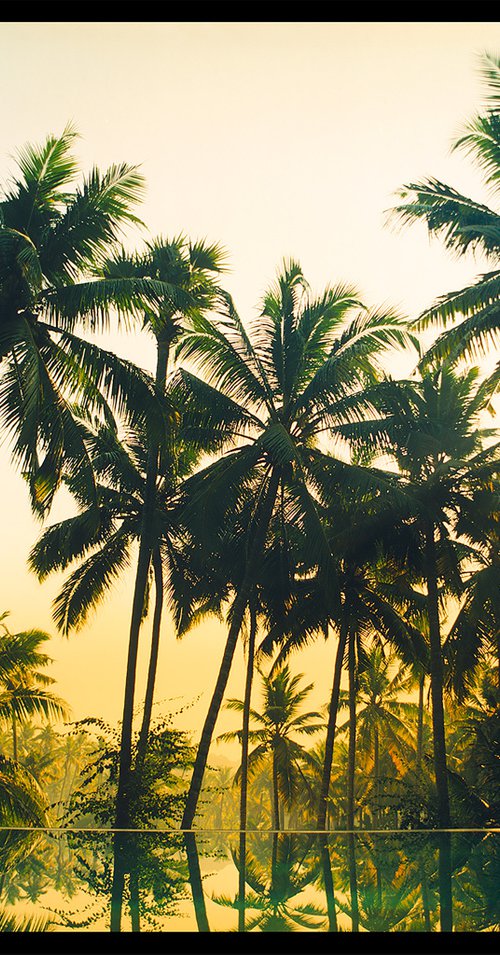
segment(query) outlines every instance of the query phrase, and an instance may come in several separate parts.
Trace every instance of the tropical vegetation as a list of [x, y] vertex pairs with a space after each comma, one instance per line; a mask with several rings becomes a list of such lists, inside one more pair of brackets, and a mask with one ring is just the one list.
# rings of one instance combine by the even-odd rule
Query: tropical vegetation
[[[218, 242], [158, 236], [129, 251], [125, 241], [142, 225], [135, 210], [145, 185], [137, 168], [121, 164], [81, 177], [74, 156], [76, 133], [71, 127], [19, 152], [15, 176], [0, 200], [0, 422], [42, 528], [28, 559], [40, 582], [56, 571], [65, 577], [52, 607], [55, 626], [66, 637], [83, 626], [120, 575], [133, 571], [122, 721], [110, 728], [97, 715], [68, 726], [69, 708], [52, 690], [46, 632], [34, 629], [12, 634], [0, 616], [0, 820], [4, 829], [48, 826], [112, 830], [95, 871], [86, 840], [54, 850], [12, 839], [1, 846], [7, 864], [17, 861], [25, 897], [40, 898], [48, 871], [70, 892], [73, 865], [97, 897], [111, 894], [111, 928], [119, 931], [124, 899], [128, 899], [133, 929], [174, 909], [190, 879], [199, 925], [208, 930], [194, 830], [240, 830], [231, 855], [238, 874], [238, 894], [214, 900], [238, 911], [238, 928], [271, 931], [337, 926], [347, 916], [353, 930], [418, 927], [452, 929], [452, 872], [461, 895], [470, 891], [460, 874], [461, 843], [450, 840], [450, 829], [499, 827], [499, 446], [495, 418], [499, 366], [490, 367], [487, 349], [498, 342], [500, 218], [496, 212], [433, 178], [404, 186], [392, 215], [405, 224], [419, 220], [453, 252], [480, 251], [494, 267], [465, 289], [445, 294], [416, 319], [367, 304], [358, 287], [336, 281], [314, 291], [297, 260], [283, 259], [253, 321], [244, 321], [223, 284], [228, 255]], [[160, 645], [166, 627], [181, 637], [212, 614], [227, 630], [217, 678], [199, 740], [176, 728], [172, 716], [153, 717]], [[472, 156], [494, 196], [500, 175], [500, 59], [485, 54], [482, 64], [490, 99], [454, 145]], [[157, 366], [151, 373], [100, 345], [98, 336], [107, 328], [124, 331], [133, 324], [154, 342]], [[325, 667], [331, 670], [331, 697], [306, 710], [313, 675], [293, 670], [292, 661], [307, 644], [323, 639]], [[419, 841], [409, 868], [390, 838], [356, 843], [356, 830], [414, 830], [437, 829], [436, 853]], [[498, 922], [479, 870], [484, 844], [462, 850], [476, 861], [474, 923], [488, 928]], [[216, 728], [223, 706], [239, 715], [240, 723], [217, 739], [240, 748], [238, 758], [216, 767]], [[243, 699], [225, 697], [239, 641], [247, 658]], [[156, 855], [144, 832], [151, 829], [185, 831], [185, 861], [179, 833]], [[414, 356], [414, 371], [403, 379], [389, 374], [390, 361], [402, 348]], [[140, 693], [136, 661], [151, 616], [147, 684]], [[72, 503], [72, 514], [50, 524], [54, 500], [63, 486]], [[312, 886], [325, 891], [326, 909], [311, 897], [292, 904], [293, 897]], [[5, 876], [0, 891], [16, 900], [20, 890]], [[246, 839], [251, 829], [270, 830], [267, 843]], [[443, 327], [426, 351], [420, 332]], [[346, 830], [342, 851], [328, 837], [333, 831]], [[304, 857], [292, 829], [308, 833]]]

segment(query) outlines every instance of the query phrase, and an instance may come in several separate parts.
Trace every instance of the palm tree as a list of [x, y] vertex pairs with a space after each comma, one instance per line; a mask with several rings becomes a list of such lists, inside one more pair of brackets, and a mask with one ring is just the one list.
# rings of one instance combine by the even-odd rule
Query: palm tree
[[[130, 564], [134, 546], [140, 538], [148, 461], [147, 436], [143, 430], [129, 428], [121, 437], [117, 424], [86, 423], [86, 441], [95, 476], [97, 499], [80, 496], [80, 512], [46, 528], [29, 554], [29, 564], [41, 580], [55, 570], [66, 570], [76, 563], [54, 601], [54, 619], [63, 634], [80, 629], [120, 574]], [[196, 462], [197, 454], [183, 442], [179, 422], [169, 430], [168, 460], [163, 456], [161, 472], [157, 476], [155, 492], [155, 539], [149, 576], [154, 580], [154, 610], [152, 626], [150, 660], [142, 723], [135, 755], [135, 772], [140, 776], [146, 750], [152, 711], [164, 597], [171, 593], [174, 575], [173, 566], [178, 567], [182, 559], [176, 538], [175, 499], [177, 484]], [[70, 475], [66, 481], [69, 491], [78, 493], [78, 487]], [[149, 586], [144, 608], [146, 614], [149, 600]]]
[[[163, 396], [166, 387], [171, 346], [182, 330], [183, 323], [198, 314], [202, 315], [215, 304], [220, 291], [213, 278], [224, 269], [225, 251], [219, 246], [201, 242], [191, 243], [183, 235], [170, 241], [159, 238], [147, 244], [144, 252], [129, 257], [124, 252], [106, 262], [102, 272], [112, 279], [154, 280], [182, 293], [173, 300], [170, 294], [165, 294], [154, 306], [144, 308], [144, 324], [155, 337], [157, 351], [155, 382], [157, 392]], [[145, 483], [129, 640], [122, 724], [122, 741], [120, 755], [120, 769], [115, 822], [117, 829], [129, 825], [129, 812], [132, 753], [132, 732], [135, 686], [140, 627], [143, 616], [150, 562], [154, 562], [157, 585], [160, 593], [162, 588], [160, 559], [156, 544], [156, 484], [161, 462], [162, 439], [153, 435], [148, 444], [148, 455], [145, 472]], [[150, 707], [157, 661], [153, 654], [145, 706]], [[146, 749], [148, 717], [144, 729], [141, 750]], [[161, 616], [161, 601], [156, 608], [156, 625], [159, 633], [159, 620]]]
[[[435, 368], [428, 368], [419, 380], [408, 382], [387, 381], [378, 394], [384, 396], [384, 423], [377, 436], [374, 422], [364, 422], [361, 431], [369, 429], [381, 450], [392, 455], [399, 467], [407, 498], [399, 517], [394, 509], [386, 515], [392, 533], [386, 540], [386, 549], [417, 568], [426, 594], [427, 623], [429, 636], [434, 758], [440, 827], [448, 828], [450, 824], [443, 697], [442, 601], [446, 594], [460, 595], [464, 588], [463, 573], [476, 551], [464, 541], [464, 517], [469, 511], [469, 497], [494, 477], [497, 469], [497, 446], [491, 446], [493, 431], [480, 427], [480, 415], [490, 399], [491, 383], [477, 384], [477, 368], [460, 374], [448, 363]], [[462, 541], [455, 538], [457, 526], [461, 530]]]
[[[390, 773], [397, 772], [402, 760], [408, 760], [413, 752], [413, 735], [408, 724], [415, 715], [416, 706], [409, 700], [400, 699], [401, 695], [408, 695], [415, 679], [409, 668], [401, 664], [392, 648], [386, 652], [376, 640], [368, 649], [362, 648], [358, 655], [357, 679], [356, 721], [358, 751], [368, 757], [372, 770], [372, 789], [375, 812], [375, 821], [379, 823], [381, 766], [389, 758], [391, 767]], [[350, 720], [339, 728], [339, 733], [350, 726]]]
[[[387, 587], [387, 577], [396, 578], [396, 563], [389, 561], [383, 553], [383, 540], [376, 514], [404, 504], [405, 495], [400, 489], [398, 476], [372, 467], [367, 487], [361, 488], [357, 469], [353, 465], [354, 479], [350, 488], [346, 476], [341, 484], [332, 471], [331, 462], [325, 462], [321, 481], [328, 486], [328, 501], [323, 518], [326, 536], [337, 559], [337, 577], [340, 594], [339, 606], [328, 607], [322, 582], [312, 567], [304, 574], [296, 589], [295, 600], [288, 602], [288, 612], [280, 617], [263, 642], [261, 649], [269, 654], [276, 641], [280, 646], [278, 662], [321, 633], [328, 635], [330, 625], [338, 637], [328, 715], [321, 784], [318, 795], [316, 829], [323, 830], [326, 824], [333, 761], [337, 714], [341, 695], [341, 678], [346, 659], [349, 677], [351, 709], [349, 743], [349, 786], [353, 785], [355, 756], [355, 708], [356, 654], [365, 639], [377, 633], [377, 639], [397, 648], [406, 663], [426, 662], [427, 652], [422, 635], [409, 618], [408, 607], [412, 603], [413, 592], [405, 585]], [[351, 829], [353, 820], [353, 795], [352, 791], [349, 798]], [[376, 435], [383, 424], [377, 422]], [[366, 439], [371, 435], [368, 427]]]
[[[272, 849], [269, 853], [268, 841], [260, 838], [254, 850], [249, 852], [245, 861], [245, 872], [250, 891], [248, 895], [248, 909], [253, 910], [243, 931], [259, 930], [263, 932], [279, 933], [283, 932], [317, 930], [323, 928], [326, 920], [326, 913], [322, 907], [305, 898], [301, 901], [300, 896], [315, 879], [319, 868], [317, 858], [309, 856], [310, 841], [304, 846], [303, 838], [292, 833], [272, 832]], [[239, 908], [239, 899], [226, 896], [214, 896], [215, 903], [234, 909]], [[233, 853], [233, 860], [237, 868], [242, 864]], [[269, 867], [269, 855], [272, 861]]]
[[19, 720], [23, 721], [34, 716], [40, 716], [46, 719], [65, 719], [68, 714], [67, 704], [48, 689], [55, 681], [41, 670], [53, 660], [40, 650], [41, 645], [50, 638], [49, 634], [38, 630], [33, 630], [12, 634], [3, 622], [5, 615], [3, 613], [1, 625], [4, 631], [0, 638], [0, 719], [9, 721], [12, 729], [12, 746], [14, 763], [18, 761], [17, 726]]
[[[428, 351], [423, 361], [462, 356], [468, 358], [484, 352], [498, 340], [500, 305], [500, 270], [497, 266], [500, 250], [500, 214], [479, 201], [470, 198], [434, 178], [405, 185], [399, 192], [400, 203], [391, 214], [404, 223], [425, 222], [431, 235], [440, 237], [449, 251], [462, 255], [478, 251], [492, 262], [493, 270], [481, 275], [473, 285], [442, 296], [420, 315], [417, 326], [424, 328], [431, 325], [445, 328], [454, 322], [453, 326], [442, 333]], [[482, 174], [485, 183], [493, 195], [497, 194], [500, 175], [500, 58], [486, 53], [481, 57], [481, 70], [488, 92], [489, 104], [484, 112], [474, 117], [466, 126], [462, 135], [453, 142], [453, 149], [464, 151], [472, 157]]]
[[[312, 689], [313, 683], [301, 688], [299, 684], [303, 678], [303, 673], [293, 676], [286, 665], [270, 675], [261, 674], [263, 696], [262, 713], [250, 708], [250, 717], [258, 727], [248, 731], [249, 742], [257, 744], [248, 755], [248, 770], [250, 774], [258, 770], [264, 760], [271, 755], [272, 779], [272, 828], [279, 831], [282, 827], [282, 813], [280, 809], [280, 797], [287, 809], [292, 806], [295, 794], [307, 781], [301, 770], [301, 763], [307, 762], [307, 751], [293, 739], [294, 735], [313, 734], [323, 727], [321, 713], [314, 711], [300, 713], [303, 702]], [[223, 733], [218, 739], [228, 742], [242, 739], [242, 730]], [[240, 713], [244, 710], [245, 702], [231, 698], [226, 704], [227, 708]], [[243, 763], [236, 777], [240, 774], [243, 768]]]
[[167, 292], [162, 282], [117, 279], [98, 274], [101, 260], [112, 249], [123, 227], [139, 222], [132, 209], [142, 195], [144, 182], [136, 167], [124, 164], [111, 166], [103, 175], [96, 168], [71, 192], [78, 170], [72, 151], [77, 133], [69, 125], [59, 137], [49, 136], [42, 146], [26, 145], [18, 155], [18, 173], [0, 201], [0, 355], [3, 367], [0, 382], [0, 418], [12, 440], [13, 458], [29, 481], [32, 508], [40, 515], [48, 512], [65, 468], [92, 487], [93, 477], [85, 443], [74, 414], [77, 404], [106, 416], [109, 401], [133, 421], [162, 412], [149, 374], [76, 333], [83, 322], [92, 333], [108, 323], [112, 309], [119, 319]]
[[36, 826], [43, 826], [47, 824], [47, 799], [32, 774], [17, 762], [3, 755], [0, 755], [0, 823], [1, 827]]
[[[319, 444], [325, 432], [335, 433], [339, 423], [364, 416], [367, 406], [366, 386], [376, 378], [378, 355], [385, 349], [408, 341], [404, 320], [392, 314], [372, 312], [362, 305], [355, 289], [347, 286], [328, 287], [320, 296], [312, 296], [298, 263], [286, 261], [275, 285], [266, 293], [259, 319], [247, 332], [228, 296], [225, 314], [210, 321], [198, 315], [179, 343], [178, 354], [183, 359], [192, 361], [206, 374], [206, 382], [184, 368], [178, 377], [187, 417], [192, 414], [192, 433], [217, 437], [223, 456], [189, 479], [184, 488], [183, 524], [207, 555], [213, 555], [222, 528], [238, 525], [245, 559], [244, 575], [233, 595], [228, 636], [214, 693], [202, 732], [182, 825], [191, 829], [216, 719], [221, 705], [242, 623], [266, 552], [286, 568], [290, 561], [290, 530], [305, 543], [311, 561], [321, 565], [329, 582], [328, 590], [334, 602], [336, 592], [331, 555], [318, 514], [317, 475], [327, 457]], [[251, 517], [243, 526], [239, 504], [242, 496], [250, 495], [253, 502]], [[293, 571], [281, 575], [293, 583]], [[349, 467], [338, 459], [339, 472]]]

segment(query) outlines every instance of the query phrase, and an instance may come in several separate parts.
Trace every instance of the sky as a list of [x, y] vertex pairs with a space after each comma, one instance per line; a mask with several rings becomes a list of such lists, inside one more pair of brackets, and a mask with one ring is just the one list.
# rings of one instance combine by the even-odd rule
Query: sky
[[[75, 150], [83, 172], [120, 161], [139, 165], [148, 185], [139, 213], [146, 227], [125, 236], [130, 249], [151, 237], [184, 235], [220, 243], [227, 249], [230, 271], [224, 280], [244, 321], [255, 317], [262, 295], [285, 257], [297, 260], [315, 292], [340, 281], [355, 284], [368, 306], [388, 305], [413, 318], [439, 295], [464, 286], [487, 267], [478, 258], [454, 259], [437, 240], [429, 241], [424, 224], [398, 230], [387, 216], [400, 186], [431, 175], [490, 205], [477, 170], [465, 155], [449, 150], [453, 139], [484, 102], [478, 55], [500, 52], [500, 22], [198, 21], [4, 21], [0, 27], [0, 86], [3, 90], [0, 183], [5, 184], [14, 170], [15, 153], [25, 142], [40, 143], [72, 122], [80, 134]], [[9, 610], [11, 631], [39, 627], [52, 635], [49, 647], [57, 692], [69, 702], [74, 720], [96, 715], [116, 725], [121, 716], [133, 577], [127, 574], [80, 632], [63, 639], [51, 619], [51, 603], [64, 579], [56, 574], [41, 585], [26, 569], [27, 554], [43, 528], [32, 518], [25, 488], [3, 443], [0, 447], [1, 494], [0, 499], [0, 611]], [[207, 622], [177, 642], [166, 614], [162, 634], [157, 693], [159, 711], [179, 712], [174, 721], [196, 734], [208, 707], [224, 644], [224, 627]], [[310, 702], [317, 707], [327, 702], [333, 668], [334, 642], [321, 640], [303, 655], [291, 658], [292, 668], [314, 684]], [[104, 343], [152, 370], [153, 344], [139, 332], [127, 336], [113, 332]], [[238, 647], [227, 695], [243, 697], [243, 656]], [[414, 355], [403, 354], [390, 364], [393, 375], [406, 375], [413, 369]], [[146, 624], [138, 673], [138, 699], [144, 691], [148, 628]], [[63, 517], [70, 505], [63, 495], [49, 521]], [[234, 727], [234, 714], [222, 715], [216, 732]]]

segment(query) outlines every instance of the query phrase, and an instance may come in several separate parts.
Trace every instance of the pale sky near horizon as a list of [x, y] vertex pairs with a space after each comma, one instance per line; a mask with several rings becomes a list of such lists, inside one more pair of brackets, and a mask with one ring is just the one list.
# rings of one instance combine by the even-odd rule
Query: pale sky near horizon
[[[430, 243], [423, 225], [399, 231], [387, 225], [386, 212], [395, 202], [394, 192], [404, 184], [431, 175], [484, 202], [494, 203], [482, 186], [480, 174], [464, 154], [449, 152], [452, 139], [483, 103], [483, 88], [478, 71], [480, 52], [500, 52], [499, 22], [202, 22], [5, 22], [0, 29], [0, 82], [4, 91], [0, 175], [3, 184], [14, 170], [13, 155], [25, 142], [39, 143], [72, 121], [81, 135], [75, 148], [84, 171], [122, 161], [139, 164], [147, 182], [147, 195], [138, 212], [148, 227], [143, 236], [184, 234], [222, 243], [227, 249], [231, 271], [225, 282], [243, 319], [254, 318], [261, 297], [284, 257], [297, 258], [314, 290], [343, 280], [356, 284], [368, 305], [388, 304], [413, 317], [439, 295], [464, 286], [485, 268], [479, 259], [454, 260], [435, 239]], [[0, 611], [9, 609], [11, 630], [40, 627], [54, 634], [50, 647], [57, 692], [71, 704], [74, 719], [95, 715], [116, 723], [121, 717], [132, 578], [124, 577], [82, 631], [65, 640], [56, 633], [50, 606], [62, 578], [50, 578], [41, 586], [26, 570], [26, 557], [40, 530], [31, 517], [25, 490], [4, 446], [0, 447], [1, 493]], [[204, 625], [177, 643], [165, 618], [157, 694], [171, 710], [202, 697], [182, 718], [194, 730], [205, 717], [222, 652], [225, 631], [218, 625]], [[292, 657], [292, 666], [317, 684], [311, 704], [321, 706], [328, 698], [334, 647], [320, 643], [303, 657]], [[151, 368], [152, 348], [140, 334], [114, 340], [119, 352]], [[227, 694], [243, 696], [242, 659], [239, 651]], [[407, 374], [413, 366], [413, 356], [401, 356], [393, 374]], [[234, 726], [234, 716], [225, 717], [216, 731]], [[128, 239], [139, 247], [141, 232]], [[141, 657], [140, 680], [144, 680], [145, 662]]]

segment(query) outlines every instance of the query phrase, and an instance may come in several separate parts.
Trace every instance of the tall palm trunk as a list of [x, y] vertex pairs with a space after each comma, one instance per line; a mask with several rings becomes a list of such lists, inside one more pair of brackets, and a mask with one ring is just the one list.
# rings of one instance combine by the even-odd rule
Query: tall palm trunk
[[355, 767], [356, 745], [356, 668], [355, 635], [352, 631], [349, 636], [348, 651], [349, 695], [349, 731], [348, 754], [347, 802], [347, 829], [351, 831], [354, 830], [355, 799]]
[[380, 806], [379, 802], [380, 790], [379, 780], [380, 776], [379, 765], [379, 737], [378, 728], [376, 725], [374, 728], [374, 786], [375, 808], [375, 823], [378, 828], [380, 824]]
[[224, 652], [216, 684], [203, 729], [195, 760], [191, 781], [181, 825], [182, 829], [190, 829], [194, 818], [215, 726], [222, 702], [230, 671], [236, 645], [252, 590], [258, 564], [265, 541], [277, 494], [280, 478], [277, 471], [273, 470], [255, 530], [242, 585], [233, 604], [231, 622]]
[[316, 827], [319, 831], [325, 829], [333, 756], [334, 742], [340, 690], [342, 667], [348, 631], [347, 615], [343, 614], [334, 668], [334, 673], [329, 711], [322, 779], [318, 805], [318, 811]]
[[434, 524], [430, 523], [426, 529], [426, 556], [427, 602], [429, 629], [433, 737], [434, 747], [434, 763], [437, 794], [439, 827], [446, 829], [450, 827], [450, 815], [448, 786], [443, 695], [443, 669], [440, 628], [438, 593], [438, 578]]
[[255, 646], [257, 624], [255, 608], [251, 605], [250, 612], [250, 630], [249, 635], [247, 668], [244, 700], [242, 730], [242, 751], [241, 774], [240, 803], [240, 830], [245, 830], [247, 823], [248, 779], [249, 726], [251, 697], [253, 677]]
[[244, 700], [242, 734], [242, 752], [241, 775], [240, 806], [239, 866], [238, 913], [238, 930], [242, 933], [245, 929], [245, 896], [246, 874], [246, 837], [247, 815], [248, 781], [249, 723], [255, 647], [257, 623], [255, 608], [251, 603], [250, 610], [250, 629], [249, 636], [247, 669]]
[[161, 556], [159, 547], [155, 546], [153, 550], [152, 559], [155, 587], [155, 602], [152, 629], [151, 647], [146, 690], [142, 723], [137, 746], [137, 752], [134, 771], [139, 776], [143, 766], [146, 753], [150, 728], [159, 650], [161, 621], [163, 608], [163, 570]]
[[277, 754], [274, 746], [273, 745], [272, 754], [272, 827], [274, 831], [280, 831], [279, 797], [279, 788], [278, 767]]
[[[126, 828], [130, 823], [130, 789], [132, 754], [132, 732], [136, 674], [140, 628], [143, 617], [148, 575], [155, 536], [154, 525], [159, 452], [159, 441], [153, 441], [148, 454], [138, 561], [137, 565], [132, 610], [127, 663], [121, 738], [118, 788], [115, 821], [115, 828]], [[157, 391], [164, 394], [168, 366], [169, 342], [158, 340], [156, 374], [155, 378]]]
[[425, 678], [425, 673], [422, 673], [419, 679], [418, 713], [417, 734], [417, 741], [416, 764], [417, 771], [420, 771], [423, 753], [423, 738], [424, 716], [424, 700]]

